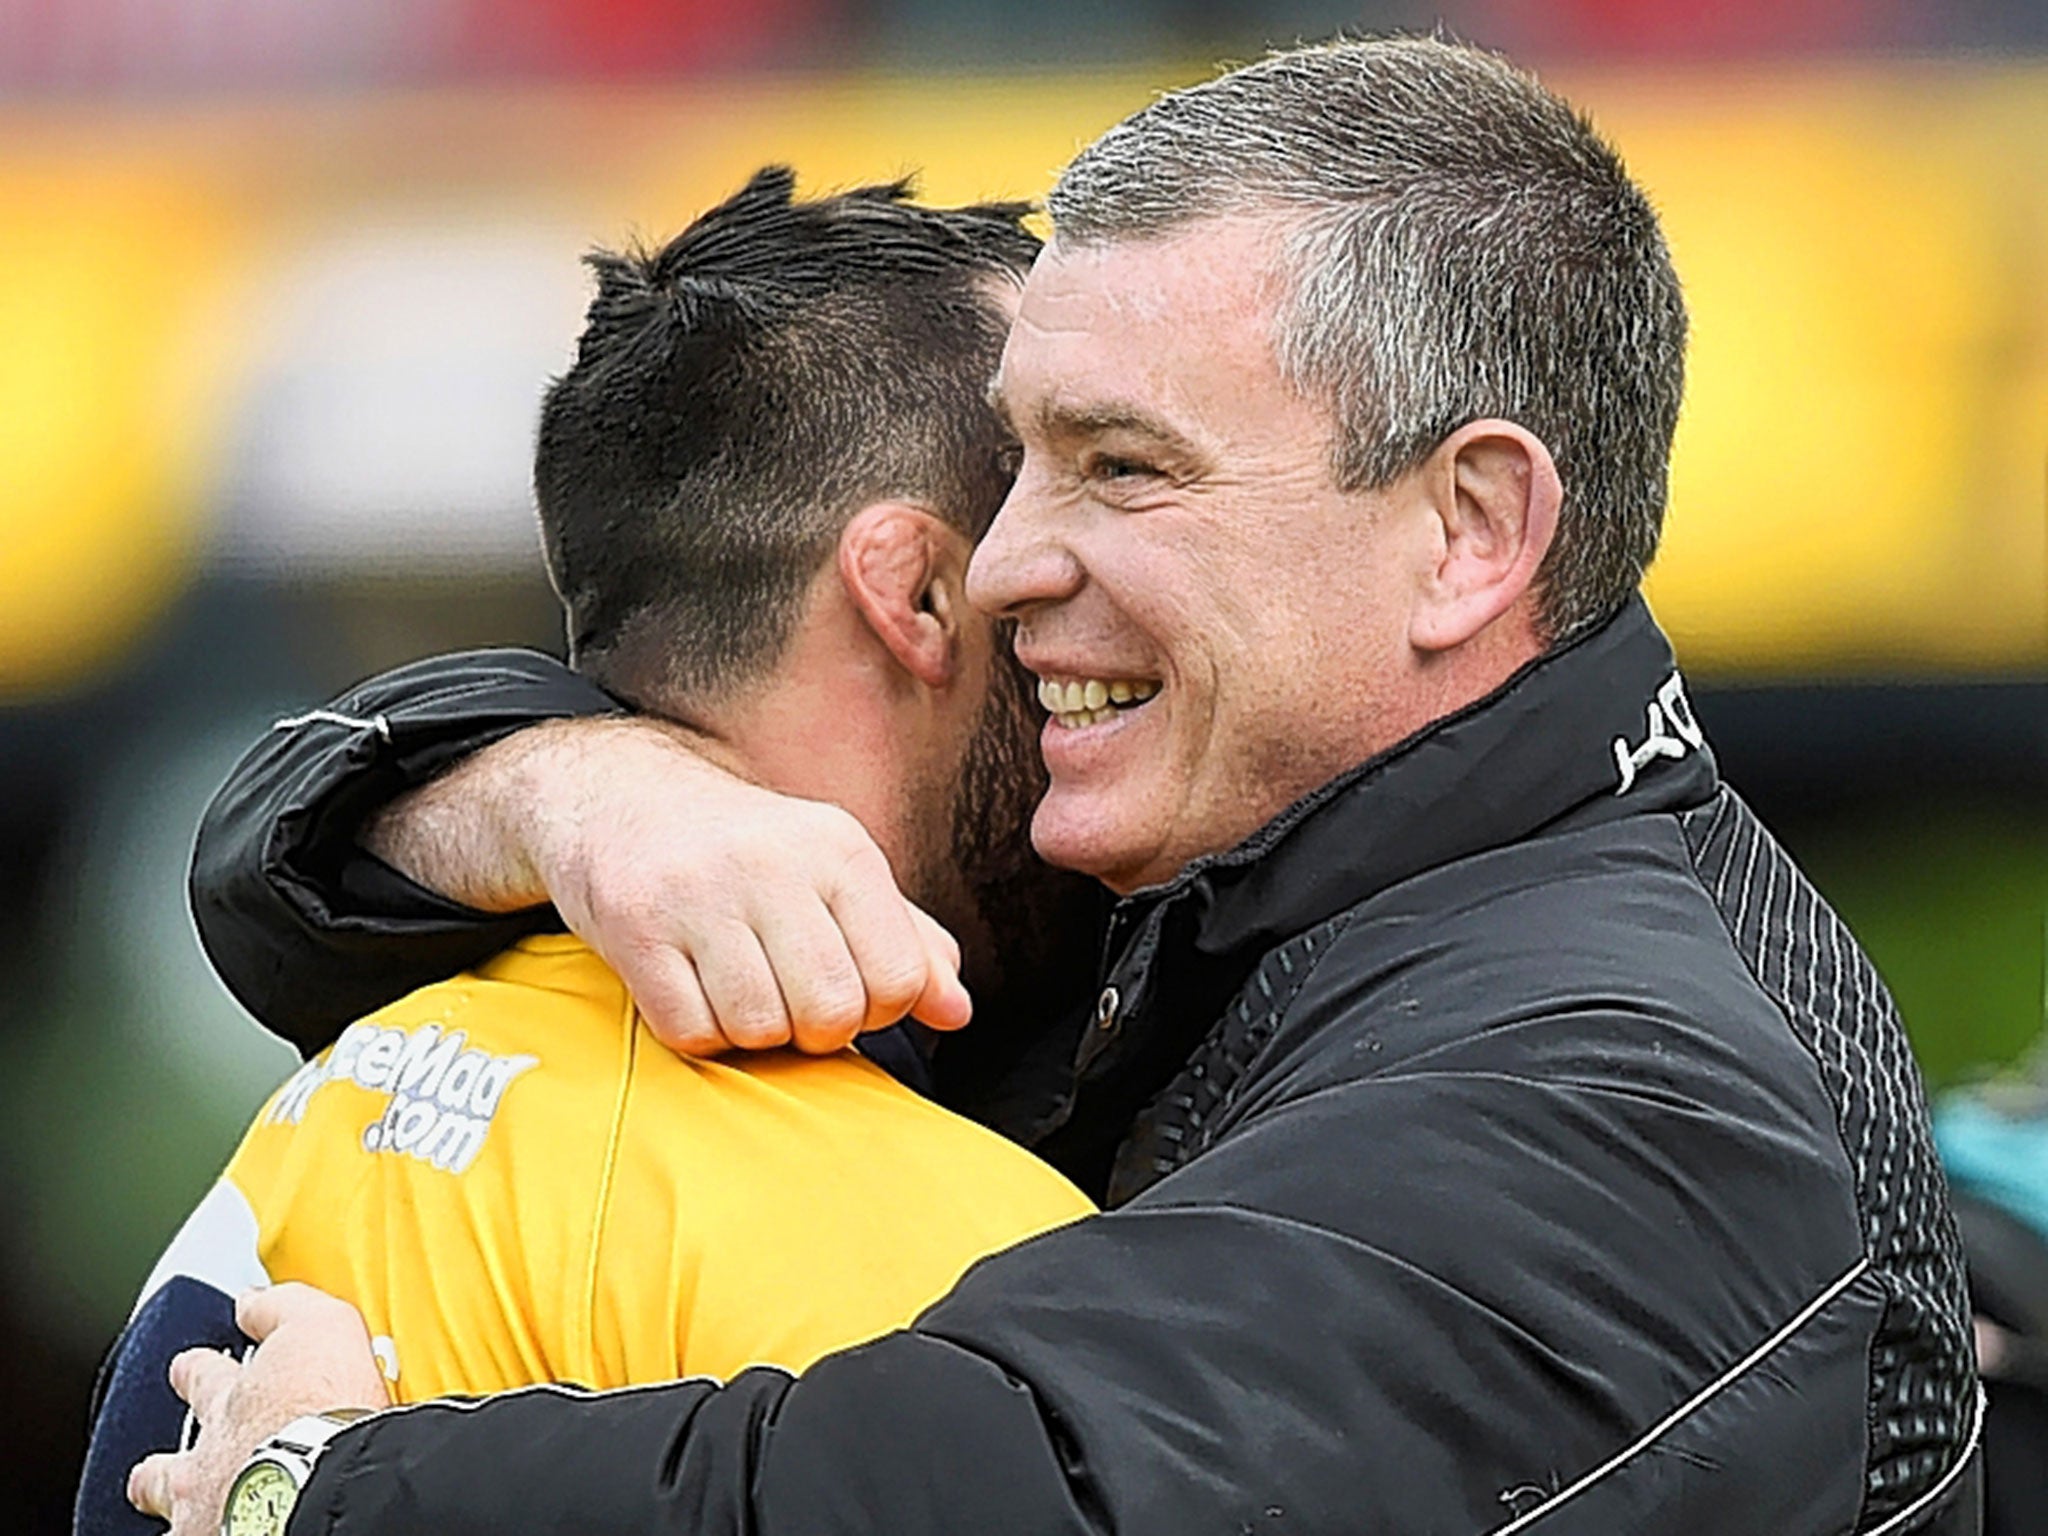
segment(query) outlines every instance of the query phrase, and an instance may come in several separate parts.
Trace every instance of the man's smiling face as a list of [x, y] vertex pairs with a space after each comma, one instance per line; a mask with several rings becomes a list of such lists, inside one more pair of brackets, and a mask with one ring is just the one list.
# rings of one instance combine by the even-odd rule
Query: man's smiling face
[[1170, 878], [1191, 859], [1231, 847], [1298, 798], [1421, 724], [1402, 698], [1414, 663], [1405, 617], [1430, 520], [1407, 515], [1398, 491], [1342, 492], [1331, 475], [1331, 415], [1283, 379], [1274, 350], [1275, 319], [1286, 289], [1276, 270], [1278, 234], [1271, 220], [1206, 219], [1164, 239], [1046, 251], [1032, 272], [995, 388], [1023, 451], [1016, 485], [973, 560], [968, 589], [977, 605], [1019, 620], [1017, 650], [1052, 713], [1041, 740], [1052, 784], [1033, 821], [1034, 843], [1045, 857], [1126, 892]]

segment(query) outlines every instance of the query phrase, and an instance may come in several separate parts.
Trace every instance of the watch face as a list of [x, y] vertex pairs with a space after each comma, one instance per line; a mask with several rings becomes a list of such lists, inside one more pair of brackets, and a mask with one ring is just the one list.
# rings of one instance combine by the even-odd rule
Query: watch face
[[226, 1503], [222, 1528], [223, 1536], [283, 1536], [299, 1488], [289, 1470], [277, 1462], [259, 1460], [244, 1469], [230, 1488]]

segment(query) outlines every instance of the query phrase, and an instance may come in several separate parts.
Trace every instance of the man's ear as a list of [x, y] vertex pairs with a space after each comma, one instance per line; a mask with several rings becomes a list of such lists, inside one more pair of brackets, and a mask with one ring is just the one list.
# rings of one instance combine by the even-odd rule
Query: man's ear
[[1491, 418], [1470, 422], [1441, 442], [1424, 467], [1421, 482], [1434, 514], [1436, 541], [1411, 620], [1411, 641], [1420, 651], [1449, 652], [1482, 632], [1526, 596], [1555, 537], [1563, 491], [1554, 460], [1542, 440], [1514, 422]]
[[846, 524], [837, 546], [838, 571], [844, 588], [861, 617], [900, 665], [927, 686], [940, 689], [952, 681], [960, 664], [960, 627], [965, 567], [971, 550], [964, 535], [928, 510], [903, 502], [878, 502], [863, 507]]

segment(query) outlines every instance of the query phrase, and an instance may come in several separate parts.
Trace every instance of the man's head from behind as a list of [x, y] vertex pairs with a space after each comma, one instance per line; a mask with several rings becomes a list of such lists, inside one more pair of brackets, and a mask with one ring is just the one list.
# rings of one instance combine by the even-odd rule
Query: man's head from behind
[[1028, 854], [1020, 833], [1038, 782], [1022, 690], [989, 622], [962, 599], [966, 559], [1007, 489], [1006, 436], [985, 397], [1019, 287], [1038, 247], [1015, 204], [932, 210], [909, 203], [903, 183], [800, 201], [788, 169], [769, 168], [656, 252], [591, 257], [598, 284], [573, 366], [549, 391], [541, 417], [534, 483], [551, 576], [566, 608], [572, 663], [636, 705], [696, 725], [771, 787], [841, 803], [868, 824], [911, 895], [957, 925], [976, 887], [1013, 878]]
[[1018, 483], [973, 572], [978, 600], [1021, 619], [1019, 655], [1052, 682], [1126, 682], [1133, 703], [1109, 716], [1067, 712], [1047, 729], [1053, 788], [1035, 828], [1041, 851], [1125, 888], [1168, 877], [1193, 857], [1233, 845], [1304, 793], [1491, 689], [1540, 651], [1595, 626], [1632, 594], [1656, 547], [1682, 379], [1685, 311], [1655, 216], [1614, 153], [1571, 107], [1495, 56], [1438, 40], [1398, 39], [1300, 48], [1163, 98], [1108, 133], [1069, 167], [1049, 200], [1056, 236], [1029, 283], [998, 388], [1026, 451]]
[[550, 570], [566, 610], [572, 662], [633, 701], [714, 700], [761, 681], [783, 656], [810, 589], [852, 515], [865, 505], [894, 498], [917, 504], [976, 538], [1008, 489], [1000, 427], [985, 407], [985, 385], [1009, 321], [993, 285], [1017, 286], [1039, 248], [1014, 204], [938, 210], [910, 204], [903, 183], [798, 201], [789, 169], [770, 166], [656, 252], [589, 257], [598, 283], [573, 367], [549, 390], [540, 423], [534, 480]]

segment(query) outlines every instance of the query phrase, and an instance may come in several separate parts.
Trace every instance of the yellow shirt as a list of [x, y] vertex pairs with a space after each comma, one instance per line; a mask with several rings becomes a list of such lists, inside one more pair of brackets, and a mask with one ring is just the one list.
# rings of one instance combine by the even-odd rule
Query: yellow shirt
[[918, 1096], [852, 1051], [822, 1058], [777, 1051], [702, 1061], [677, 1058], [652, 1038], [620, 980], [580, 941], [548, 935], [527, 940], [477, 970], [426, 988], [359, 1022], [282, 1086], [260, 1113], [222, 1179], [254, 1216], [255, 1258], [270, 1281], [302, 1280], [350, 1299], [365, 1315], [396, 1401], [562, 1380], [602, 1388], [706, 1374], [723, 1378], [757, 1362], [801, 1370], [819, 1356], [908, 1323], [978, 1258], [1090, 1211], [1086, 1198], [1039, 1159]]

